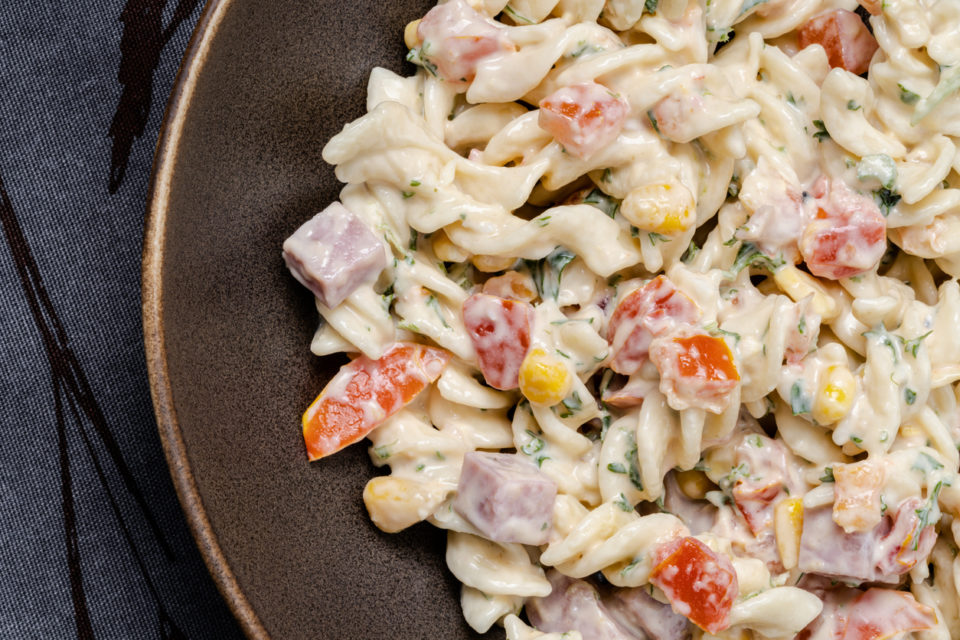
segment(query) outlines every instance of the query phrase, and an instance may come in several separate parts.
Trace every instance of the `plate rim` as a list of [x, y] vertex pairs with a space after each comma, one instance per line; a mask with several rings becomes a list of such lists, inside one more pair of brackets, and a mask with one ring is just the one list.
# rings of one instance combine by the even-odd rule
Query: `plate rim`
[[208, 0], [203, 8], [180, 64], [165, 110], [155, 150], [147, 199], [141, 268], [142, 322], [147, 371], [157, 427], [170, 475], [189, 528], [212, 578], [246, 636], [253, 640], [271, 640], [269, 635], [240, 586], [221, 548], [205, 510], [193, 473], [175, 409], [168, 369], [163, 314], [163, 273], [166, 233], [166, 222], [172, 181], [181, 137], [199, 77], [223, 19], [232, 4], [232, 0]]

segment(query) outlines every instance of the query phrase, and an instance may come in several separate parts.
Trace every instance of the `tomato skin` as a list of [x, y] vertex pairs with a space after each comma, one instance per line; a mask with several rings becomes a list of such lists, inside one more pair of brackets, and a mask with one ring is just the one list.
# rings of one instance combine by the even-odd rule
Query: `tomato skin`
[[838, 279], [862, 274], [876, 267], [886, 250], [886, 221], [876, 204], [870, 199], [854, 192], [840, 182], [829, 183], [824, 180], [814, 188], [823, 190], [823, 195], [817, 198], [817, 214], [807, 223], [799, 242], [799, 248], [808, 268], [813, 275], [830, 279]]
[[858, 75], [866, 72], [872, 57], [879, 47], [877, 41], [860, 19], [858, 15], [845, 9], [835, 9], [817, 15], [801, 27], [798, 33], [798, 46], [802, 49], [813, 44], [820, 44], [825, 50], [831, 67], [844, 69]]
[[539, 126], [552, 135], [569, 153], [579, 158], [585, 159], [615, 140], [621, 130], [629, 111], [629, 106], [625, 100], [600, 84], [589, 82], [560, 88], [542, 100], [539, 105]]
[[916, 601], [911, 593], [891, 589], [870, 588], [853, 602], [848, 614], [842, 640], [884, 640], [905, 632], [932, 629], [937, 623], [937, 618], [933, 609]]
[[490, 387], [502, 390], [518, 388], [520, 368], [530, 346], [530, 336], [534, 313], [533, 307], [525, 302], [507, 299], [492, 295], [481, 293], [470, 296], [463, 304], [463, 317], [465, 325], [478, 357], [479, 368]]
[[693, 301], [677, 289], [669, 279], [661, 275], [624, 297], [613, 312], [607, 327], [607, 338], [613, 349], [613, 358], [609, 367], [616, 372], [627, 375], [635, 374], [647, 359], [649, 347], [653, 338], [677, 326], [693, 323], [699, 318], [699, 310]]
[[684, 537], [663, 545], [655, 551], [657, 562], [650, 576], [650, 582], [662, 590], [675, 610], [688, 618], [695, 624], [709, 633], [715, 633], [729, 627], [729, 614], [739, 590], [736, 573], [731, 562], [726, 556], [716, 553], [695, 537]]
[[313, 461], [333, 453], [362, 439], [375, 427], [409, 403], [430, 383], [436, 380], [451, 358], [451, 354], [443, 349], [412, 343], [396, 343], [377, 361], [362, 355], [343, 366], [303, 414], [302, 422], [303, 434], [309, 460]]

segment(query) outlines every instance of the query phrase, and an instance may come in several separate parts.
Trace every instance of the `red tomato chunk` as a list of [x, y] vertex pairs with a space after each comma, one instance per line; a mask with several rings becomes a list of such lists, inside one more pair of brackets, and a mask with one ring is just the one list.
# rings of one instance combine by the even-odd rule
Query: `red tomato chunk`
[[530, 345], [530, 335], [534, 312], [531, 304], [481, 293], [473, 295], [464, 302], [463, 315], [465, 325], [478, 357], [479, 368], [488, 384], [496, 389], [505, 390], [517, 388], [520, 367]]
[[486, 58], [503, 51], [513, 50], [514, 46], [503, 30], [487, 19], [462, 0], [453, 0], [436, 6], [427, 13], [418, 25], [417, 34], [422, 44], [420, 56], [435, 67], [440, 76], [449, 83], [464, 84], [473, 80], [479, 63]]
[[437, 379], [449, 361], [451, 354], [443, 349], [412, 343], [396, 343], [377, 361], [363, 355], [343, 366], [304, 413], [302, 418], [303, 434], [309, 458], [312, 461], [333, 453], [363, 438], [374, 428], [409, 403], [429, 384]]
[[663, 545], [657, 551], [658, 562], [651, 573], [650, 582], [662, 590], [675, 610], [709, 633], [714, 633], [729, 627], [729, 614], [739, 590], [736, 573], [731, 562], [728, 558], [713, 551], [704, 543], [694, 537], [685, 537]]
[[675, 287], [671, 281], [664, 276], [659, 276], [624, 297], [614, 311], [608, 324], [607, 337], [614, 355], [609, 367], [616, 372], [627, 375], [636, 373], [647, 359], [650, 343], [654, 337], [678, 326], [693, 323], [699, 318], [699, 310], [694, 302]]
[[835, 68], [839, 67], [858, 75], [867, 71], [871, 59], [878, 48], [878, 43], [856, 13], [843, 9], [835, 9], [817, 15], [801, 27], [798, 34], [798, 41], [800, 50], [814, 44], [820, 44], [826, 51], [830, 66]]
[[811, 273], [817, 276], [832, 279], [838, 279], [858, 275], [874, 268], [879, 262], [886, 250], [886, 221], [876, 204], [868, 197], [855, 193], [839, 181], [831, 183], [821, 179], [814, 187], [814, 196], [820, 194], [817, 200], [818, 210], [816, 216], [806, 225], [799, 243], [800, 251]]
[[539, 126], [550, 134], [570, 153], [582, 159], [587, 158], [616, 139], [629, 112], [629, 106], [625, 100], [602, 85], [591, 82], [561, 88], [540, 101]]

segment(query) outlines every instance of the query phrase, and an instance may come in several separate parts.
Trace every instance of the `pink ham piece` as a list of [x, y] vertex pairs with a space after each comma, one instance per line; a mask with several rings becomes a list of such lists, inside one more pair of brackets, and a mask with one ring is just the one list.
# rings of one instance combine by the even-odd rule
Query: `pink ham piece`
[[513, 454], [507, 454], [473, 451], [465, 455], [453, 508], [485, 537], [496, 542], [509, 542], [541, 546], [547, 542], [552, 525], [554, 502], [558, 487], [533, 464]]
[[798, 33], [798, 42], [800, 50], [817, 43], [825, 49], [830, 66], [835, 68], [839, 67], [858, 75], [867, 71], [871, 59], [878, 48], [878, 43], [857, 14], [844, 9], [835, 9], [817, 15], [801, 27]]
[[539, 126], [554, 137], [566, 151], [584, 160], [615, 140], [620, 132], [629, 112], [629, 105], [624, 99], [600, 84], [589, 82], [560, 88], [539, 102]]
[[659, 602], [649, 595], [646, 588], [623, 588], [615, 590], [603, 599], [603, 603], [613, 618], [623, 627], [631, 631], [635, 637], [653, 640], [684, 640], [691, 635], [689, 621], [683, 616], [673, 611], [670, 605]]
[[687, 296], [678, 290], [669, 279], [661, 275], [625, 296], [616, 307], [608, 323], [607, 338], [612, 347], [613, 357], [609, 367], [616, 372], [627, 375], [637, 373], [648, 357], [648, 351], [653, 338], [678, 326], [691, 324], [699, 318], [700, 313], [695, 303]]
[[937, 623], [937, 618], [933, 609], [917, 602], [911, 593], [879, 588], [871, 588], [854, 601], [849, 611], [842, 640], [881, 640], [894, 637], [906, 632], [932, 629]]
[[417, 34], [421, 42], [420, 57], [435, 66], [440, 76], [449, 83], [463, 85], [474, 79], [477, 66], [482, 60], [494, 54], [515, 49], [502, 27], [484, 17], [463, 0], [451, 0], [433, 7], [418, 24]]
[[517, 389], [519, 371], [530, 345], [530, 336], [534, 315], [533, 306], [524, 302], [481, 293], [470, 296], [463, 304], [463, 315], [464, 323], [478, 357], [479, 368], [486, 381], [491, 387], [502, 390]]
[[646, 636], [630, 633], [615, 621], [601, 600], [597, 591], [587, 582], [570, 578], [554, 570], [549, 570], [546, 575], [552, 586], [551, 594], [542, 598], [533, 597], [526, 603], [526, 613], [532, 625], [539, 630], [548, 633], [564, 633], [577, 630], [585, 640], [645, 640]]
[[362, 221], [339, 202], [334, 202], [295, 231], [283, 244], [283, 257], [287, 266], [295, 278], [314, 293], [321, 303], [330, 308], [336, 307], [363, 283], [373, 281], [386, 266], [386, 256], [384, 245]]

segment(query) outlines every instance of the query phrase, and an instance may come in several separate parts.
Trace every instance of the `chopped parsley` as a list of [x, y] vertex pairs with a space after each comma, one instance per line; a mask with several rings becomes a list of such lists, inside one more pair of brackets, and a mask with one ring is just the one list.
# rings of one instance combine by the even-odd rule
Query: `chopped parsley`
[[572, 416], [577, 412], [581, 410], [583, 406], [582, 402], [577, 391], [575, 391], [568, 397], [563, 399], [561, 403], [563, 410], [559, 415], [560, 418], [567, 418]]
[[543, 259], [538, 261], [530, 260], [524, 261], [533, 279], [541, 298], [545, 299], [550, 298], [557, 299], [563, 271], [575, 257], [573, 253], [562, 247], [558, 247]]
[[906, 405], [912, 405], [915, 403], [917, 395], [915, 391], [909, 388], [905, 388], [904, 393]]
[[911, 354], [915, 358], [916, 358], [919, 348], [923, 340], [927, 338], [932, 332], [932, 330], [916, 338], [904, 341], [904, 351]]
[[816, 127], [817, 131], [811, 135], [819, 142], [822, 143], [824, 139], [829, 139], [830, 135], [825, 126], [824, 122], [818, 118], [817, 120], [813, 120], [813, 125]]
[[835, 482], [835, 479], [832, 467], [826, 466], [828, 467], [824, 467], [824, 474], [818, 479], [823, 483], [831, 483]]
[[590, 204], [604, 212], [609, 217], [614, 218], [620, 207], [620, 201], [616, 200], [599, 189], [594, 188], [583, 198], [583, 203]]
[[807, 414], [811, 411], [812, 403], [810, 396], [805, 391], [801, 380], [793, 382], [790, 393], [790, 404], [793, 415]]
[[920, 99], [920, 95], [906, 88], [902, 83], [898, 83], [899, 97], [902, 103], [909, 105], [915, 105]]
[[700, 249], [695, 240], [691, 240], [690, 243], [681, 258], [681, 261], [687, 264], [689, 264], [696, 256], [699, 253]]
[[650, 241], [652, 246], [656, 246], [657, 242], [669, 242], [672, 238], [659, 233], [653, 232], [648, 232], [648, 238]]
[[748, 266], [763, 268], [773, 273], [785, 264], [784, 260], [781, 256], [773, 257], [769, 256], [764, 253], [754, 244], [750, 242], [743, 242], [741, 245], [730, 271], [730, 275], [734, 276]]
[[862, 109], [862, 106], [858, 104], [858, 103], [851, 99], [852, 100], [848, 100], [846, 107], [848, 110], [855, 111]]
[[621, 492], [616, 499], [612, 502], [623, 511], [628, 513], [634, 510], [633, 508], [627, 500], [625, 495]]

